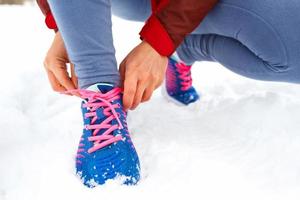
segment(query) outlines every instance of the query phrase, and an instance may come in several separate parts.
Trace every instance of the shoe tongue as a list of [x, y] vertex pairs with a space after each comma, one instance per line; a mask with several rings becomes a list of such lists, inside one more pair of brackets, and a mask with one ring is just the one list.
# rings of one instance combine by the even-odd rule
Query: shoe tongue
[[177, 53], [178, 52], [174, 52], [171, 57], [171, 59], [172, 59], [177, 62], [183, 62], [179, 57]]
[[87, 88], [87, 90], [93, 91], [96, 92], [100, 92], [104, 94], [108, 92], [114, 88], [115, 87], [111, 84], [105, 83], [98, 83], [96, 84], [95, 84]]

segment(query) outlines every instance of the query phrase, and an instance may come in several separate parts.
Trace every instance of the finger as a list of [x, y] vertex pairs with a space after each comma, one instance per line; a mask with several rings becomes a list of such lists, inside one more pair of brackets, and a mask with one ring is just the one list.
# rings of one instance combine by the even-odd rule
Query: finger
[[[78, 89], [78, 78], [75, 73], [75, 69], [74, 64], [71, 63], [70, 66], [71, 80], [73, 83], [76, 89]], [[75, 91], [71, 93], [73, 94], [71, 95], [74, 95], [80, 97], [81, 97], [80, 93], [79, 93]]]
[[154, 85], [154, 90], [160, 87], [162, 84], [164, 80], [164, 76], [163, 78], [157, 80], [155, 86]]
[[137, 87], [137, 88], [133, 102], [133, 103], [130, 109], [134, 110], [134, 108], [135, 110], [137, 106], [141, 103], [144, 92], [146, 88], [146, 87], [145, 83], [144, 83], [140, 81], [139, 80]]
[[125, 62], [127, 61], [123, 60], [119, 67], [120, 77], [120, 87], [123, 88], [124, 88], [125, 73]]
[[76, 89], [78, 89], [78, 79], [75, 73], [75, 69], [74, 64], [70, 64], [71, 78], [72, 81]]
[[137, 88], [137, 81], [134, 77], [130, 76], [132, 77], [126, 77], [124, 83], [124, 88], [123, 101], [124, 109], [127, 110], [132, 107], [133, 102]]
[[155, 89], [155, 87], [156, 86], [152, 85], [148, 87], [147, 87], [144, 93], [142, 98], [142, 102], [145, 102], [150, 100], [153, 93]]
[[76, 88], [71, 79], [69, 76], [69, 75], [65, 66], [64, 67], [60, 66], [56, 66], [58, 67], [53, 68], [52, 72], [55, 76], [58, 81], [59, 81], [62, 86], [63, 86], [68, 90], [72, 90], [76, 89]]
[[59, 92], [65, 92], [66, 90], [59, 82], [55, 77], [53, 73], [51, 71], [47, 70], [46, 70], [49, 81], [51, 86], [54, 91]]

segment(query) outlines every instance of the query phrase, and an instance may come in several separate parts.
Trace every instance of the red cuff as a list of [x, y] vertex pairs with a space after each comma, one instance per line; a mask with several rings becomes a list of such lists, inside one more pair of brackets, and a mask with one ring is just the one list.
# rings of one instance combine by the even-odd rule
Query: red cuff
[[157, 52], [163, 56], [168, 56], [172, 55], [175, 50], [175, 46], [172, 40], [167, 32], [155, 15], [152, 15], [148, 20], [143, 28], [140, 33], [141, 38], [149, 43]]
[[58, 28], [54, 18], [51, 12], [48, 12], [46, 16], [45, 22], [48, 28], [51, 29], [57, 30]]

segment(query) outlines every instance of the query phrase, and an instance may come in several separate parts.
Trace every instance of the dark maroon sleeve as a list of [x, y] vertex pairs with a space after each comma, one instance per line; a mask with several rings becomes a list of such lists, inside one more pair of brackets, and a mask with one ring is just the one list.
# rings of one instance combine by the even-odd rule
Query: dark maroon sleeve
[[52, 14], [48, 3], [47, 0], [37, 0], [37, 2], [42, 12], [45, 16], [45, 22], [48, 28], [57, 31], [57, 26], [54, 18]]
[[37, 4], [38, 4], [41, 10], [45, 16], [50, 12], [50, 8], [48, 4], [47, 0], [37, 0]]
[[141, 37], [149, 43], [155, 49], [162, 55], [166, 56], [170, 56], [180, 44], [186, 36], [194, 30], [201, 22], [213, 7], [217, 4], [218, 0], [152, 0], [152, 8], [153, 12], [140, 33]]

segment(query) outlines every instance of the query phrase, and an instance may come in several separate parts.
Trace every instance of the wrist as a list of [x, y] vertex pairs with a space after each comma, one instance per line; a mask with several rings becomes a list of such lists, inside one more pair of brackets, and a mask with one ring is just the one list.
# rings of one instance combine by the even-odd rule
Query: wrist
[[165, 55], [161, 55], [156, 49], [152, 47], [150, 43], [149, 43], [145, 40], [144, 39], [141, 43], [141, 45], [145, 47], [148, 52], [152, 52], [150, 53], [161, 57], [167, 57]]
[[175, 47], [173, 42], [168, 33], [165, 29], [164, 27], [158, 19], [153, 15], [147, 20], [147, 21], [145, 25], [142, 29], [140, 33], [141, 39], [147, 41], [160, 55], [164, 56], [168, 56], [172, 55], [175, 50]]

